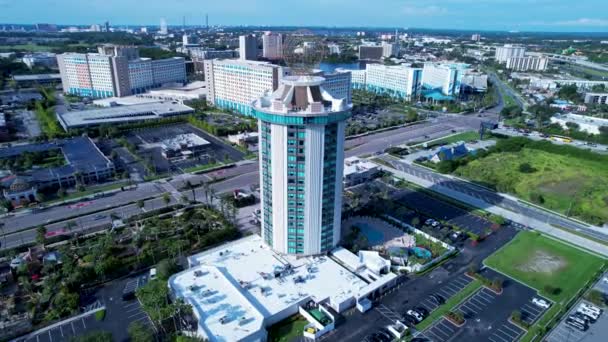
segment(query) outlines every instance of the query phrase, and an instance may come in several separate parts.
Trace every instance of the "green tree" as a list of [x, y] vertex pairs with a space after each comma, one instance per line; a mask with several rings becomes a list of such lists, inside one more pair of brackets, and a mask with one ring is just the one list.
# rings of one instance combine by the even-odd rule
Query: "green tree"
[[144, 208], [145, 204], [146, 203], [142, 200], [138, 200], [136, 203], [139, 208], [142, 209]]
[[128, 327], [128, 332], [131, 342], [148, 342], [154, 340], [154, 336], [150, 329], [141, 322], [139, 321], [135, 321], [130, 323]]
[[37, 227], [36, 232], [36, 242], [39, 244], [44, 244], [46, 237], [47, 230], [45, 226], [41, 225], [42, 226]]
[[172, 201], [171, 200], [169, 193], [165, 193], [162, 195], [162, 199], [165, 204], [166, 205], [170, 205], [168, 204]]
[[163, 259], [156, 266], [158, 278], [162, 280], [168, 280], [170, 276], [176, 273], [181, 269], [174, 259]]

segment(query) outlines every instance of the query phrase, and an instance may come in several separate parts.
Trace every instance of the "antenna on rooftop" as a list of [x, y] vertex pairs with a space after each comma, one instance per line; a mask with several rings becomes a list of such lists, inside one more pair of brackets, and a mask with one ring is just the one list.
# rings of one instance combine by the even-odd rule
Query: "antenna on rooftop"
[[316, 37], [296, 32], [286, 36], [283, 43], [283, 58], [285, 63], [294, 75], [309, 75], [318, 67], [320, 63], [327, 54], [327, 50], [328, 50], [326, 42]]

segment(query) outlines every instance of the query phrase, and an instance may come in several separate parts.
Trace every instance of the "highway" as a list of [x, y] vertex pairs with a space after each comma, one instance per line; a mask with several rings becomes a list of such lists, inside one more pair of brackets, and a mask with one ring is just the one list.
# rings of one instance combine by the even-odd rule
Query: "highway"
[[[18, 247], [17, 246], [35, 241], [35, 227], [45, 225], [47, 232], [66, 231], [71, 224], [70, 232], [89, 231], [96, 229], [104, 229], [111, 224], [110, 215], [126, 218], [146, 211], [160, 208], [166, 205], [162, 199], [164, 192], [172, 195], [171, 205], [180, 200], [182, 192], [191, 198], [191, 191], [185, 189], [186, 181], [198, 187], [202, 182], [211, 182], [211, 187], [218, 195], [238, 188], [246, 188], [259, 184], [258, 161], [244, 161], [233, 167], [198, 175], [192, 174], [182, 174], [167, 179], [137, 184], [137, 188], [115, 193], [105, 197], [82, 201], [76, 204], [54, 206], [34, 212], [23, 212], [1, 218], [0, 223], [3, 229], [0, 239], [1, 249]], [[455, 132], [478, 130], [481, 121], [495, 120], [493, 113], [489, 110], [485, 117], [449, 115], [442, 116], [423, 123], [350, 139], [345, 142], [345, 156], [369, 155], [384, 151], [387, 147], [400, 145], [408, 142], [435, 139]], [[196, 191], [197, 200], [199, 201], [205, 196], [199, 187]], [[135, 202], [144, 200], [144, 208], [139, 208]]]
[[[517, 214], [523, 217], [550, 225], [556, 225], [574, 231], [579, 232], [599, 240], [608, 242], [608, 233], [600, 228], [578, 222], [539, 208], [518, 200], [510, 196], [497, 193], [493, 191], [466, 181], [450, 176], [440, 174], [428, 169], [407, 163], [385, 155], [380, 158], [391, 165], [395, 169], [432, 184], [430, 189], [435, 191], [440, 188], [444, 188], [481, 200], [481, 202], [486, 203], [485, 207], [495, 206]], [[529, 222], [517, 222], [525, 225], [530, 226]], [[484, 210], [484, 205], [480, 207]]]

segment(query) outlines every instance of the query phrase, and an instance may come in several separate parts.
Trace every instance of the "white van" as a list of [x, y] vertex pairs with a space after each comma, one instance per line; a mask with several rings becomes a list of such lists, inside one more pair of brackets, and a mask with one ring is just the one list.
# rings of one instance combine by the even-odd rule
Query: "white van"
[[149, 272], [149, 280], [155, 280], [157, 276], [157, 273], [156, 268], [151, 268]]

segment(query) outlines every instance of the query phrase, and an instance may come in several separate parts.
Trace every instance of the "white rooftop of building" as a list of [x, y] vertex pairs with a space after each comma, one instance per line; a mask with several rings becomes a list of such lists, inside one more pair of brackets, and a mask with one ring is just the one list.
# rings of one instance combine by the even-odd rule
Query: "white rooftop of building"
[[353, 156], [345, 159], [344, 164], [344, 176], [346, 177], [351, 174], [366, 172], [373, 169], [377, 169], [379, 167], [375, 164], [365, 159], [358, 158], [360, 157]]
[[[333, 307], [342, 307], [345, 302], [354, 304], [357, 299], [361, 298], [396, 278], [395, 274], [377, 275], [370, 278], [371, 282], [364, 281], [362, 277], [327, 256], [311, 257], [300, 257], [281, 255], [275, 252], [265, 244], [260, 236], [253, 235], [188, 258], [191, 268], [175, 275], [170, 278], [169, 285], [177, 297], [181, 297], [191, 304], [199, 320], [199, 331], [213, 341], [235, 341], [247, 339], [270, 323], [274, 323], [279, 318], [306, 302], [313, 300], [318, 303], [327, 302]], [[339, 254], [349, 254], [347, 250]]]
[[161, 144], [164, 149], [179, 150], [184, 147], [188, 148], [198, 146], [209, 145], [210, 143], [205, 139], [193, 133], [187, 133], [185, 134], [179, 134], [174, 137], [169, 139], [163, 140]]
[[193, 108], [174, 102], [158, 102], [114, 107], [94, 109], [90, 110], [68, 112], [58, 115], [59, 120], [64, 128], [70, 128], [99, 125], [104, 124], [121, 123], [161, 118], [176, 115], [186, 114], [194, 112]]
[[566, 113], [564, 114], [559, 114], [554, 116], [554, 118], [581, 124], [591, 125], [596, 126], [608, 126], [608, 119], [601, 118], [571, 113]]

